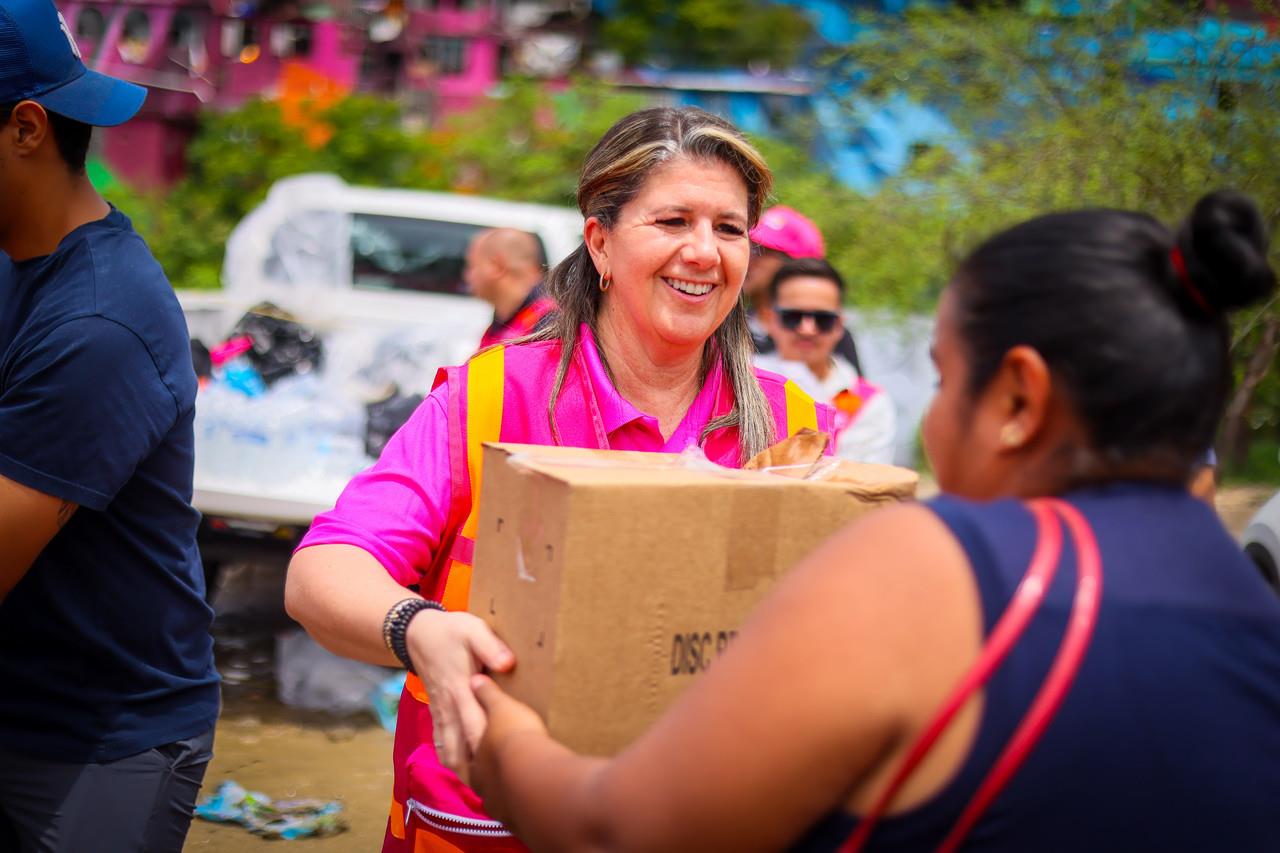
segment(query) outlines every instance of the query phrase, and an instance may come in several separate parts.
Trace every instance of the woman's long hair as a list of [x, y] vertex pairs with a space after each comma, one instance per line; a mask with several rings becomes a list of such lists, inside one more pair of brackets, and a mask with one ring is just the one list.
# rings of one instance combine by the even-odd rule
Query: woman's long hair
[[[748, 190], [748, 226], [754, 226], [772, 186], [772, 174], [760, 155], [731, 123], [696, 108], [657, 107], [638, 111], [621, 119], [597, 143], [587, 157], [577, 191], [578, 206], [584, 218], [596, 217], [607, 230], [615, 225], [621, 208], [636, 196], [655, 167], [679, 157], [724, 162], [741, 176]], [[744, 304], [739, 300], [703, 351], [704, 376], [719, 357], [736, 398], [732, 411], [706, 424], [702, 438], [717, 430], [737, 426], [741, 462], [768, 447], [776, 439], [773, 413], [754, 375], [753, 348]], [[584, 243], [549, 272], [545, 287], [560, 309], [548, 326], [533, 335], [532, 340], [560, 340], [563, 346], [547, 411], [552, 435], [560, 441], [554, 411], [584, 322], [594, 331], [602, 299], [601, 278]]]

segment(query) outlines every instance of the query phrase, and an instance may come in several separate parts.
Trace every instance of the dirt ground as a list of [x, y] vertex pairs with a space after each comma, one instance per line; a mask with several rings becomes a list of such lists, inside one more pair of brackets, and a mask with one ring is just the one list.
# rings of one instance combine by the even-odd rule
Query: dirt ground
[[275, 634], [297, 629], [283, 612], [283, 565], [229, 566], [213, 599], [218, 616], [214, 629], [218, 664], [224, 678], [222, 714], [215, 734], [214, 757], [207, 772], [202, 794], [212, 793], [226, 779], [275, 799], [313, 798], [340, 801], [349, 830], [337, 836], [288, 842], [265, 840], [235, 825], [193, 821], [184, 850], [205, 853], [233, 853], [301, 844], [304, 851], [379, 851], [390, 801], [392, 735], [382, 728], [371, 712], [345, 716], [303, 711], [283, 705], [276, 696], [275, 665]]
[[[379, 726], [371, 714], [339, 718], [315, 712], [301, 712], [283, 705], [276, 699], [272, 666], [273, 632], [290, 625], [279, 610], [240, 611], [234, 619], [219, 619], [219, 664], [229, 681], [224, 687], [224, 707], [217, 733], [214, 759], [205, 778], [205, 793], [212, 792], [223, 780], [232, 779], [251, 790], [261, 791], [274, 798], [312, 797], [341, 800], [350, 830], [335, 837], [298, 842], [305, 851], [377, 851], [380, 847], [390, 798], [392, 737]], [[280, 844], [253, 836], [237, 826], [216, 824], [195, 820], [184, 849], [204, 853], [236, 853], [258, 850]], [[1233, 487], [1220, 492], [1218, 507], [1228, 528], [1239, 535], [1249, 518], [1274, 491], [1274, 487]], [[278, 601], [279, 574], [263, 573], [231, 578], [242, 600]]]
[[274, 798], [315, 798], [341, 800], [350, 830], [335, 837], [288, 842], [268, 841], [252, 835], [240, 827], [194, 820], [184, 850], [222, 853], [298, 844], [308, 851], [379, 851], [390, 801], [392, 737], [370, 717], [368, 721], [335, 722], [316, 715], [301, 714], [275, 702], [256, 703], [228, 703], [218, 725], [214, 758], [206, 777], [205, 792], [213, 791], [224, 779], [232, 779], [251, 790], [261, 791]]

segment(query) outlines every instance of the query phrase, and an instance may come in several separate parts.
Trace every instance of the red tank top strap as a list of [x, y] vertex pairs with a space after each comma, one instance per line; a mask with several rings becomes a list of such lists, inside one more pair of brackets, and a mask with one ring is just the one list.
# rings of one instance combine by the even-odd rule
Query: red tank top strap
[[1094, 633], [1101, 597], [1102, 569], [1100, 553], [1090, 525], [1074, 507], [1058, 499], [1044, 498], [1027, 502], [1037, 524], [1037, 542], [1027, 570], [1004, 613], [996, 623], [976, 660], [914, 743], [890, 782], [841, 848], [841, 853], [852, 853], [863, 849], [900, 790], [965, 704], [989, 681], [1034, 618], [1055, 576], [1062, 553], [1062, 521], [1071, 532], [1077, 549], [1077, 586], [1067, 630], [1048, 675], [1019, 726], [938, 850], [955, 851], [988, 807], [1021, 766], [1053, 718], [1075, 678]]

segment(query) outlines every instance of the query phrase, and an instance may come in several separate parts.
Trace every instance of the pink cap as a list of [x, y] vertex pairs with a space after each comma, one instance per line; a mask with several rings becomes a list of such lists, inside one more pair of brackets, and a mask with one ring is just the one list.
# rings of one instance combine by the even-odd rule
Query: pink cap
[[785, 206], [775, 206], [764, 212], [756, 226], [750, 232], [750, 239], [761, 246], [778, 251], [792, 258], [821, 258], [825, 256], [825, 246], [821, 232], [811, 220], [793, 209]]

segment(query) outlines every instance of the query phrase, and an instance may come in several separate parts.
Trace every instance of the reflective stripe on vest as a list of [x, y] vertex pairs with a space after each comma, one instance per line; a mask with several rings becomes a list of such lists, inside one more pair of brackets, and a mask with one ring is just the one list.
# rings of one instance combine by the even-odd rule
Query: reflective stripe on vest
[[794, 383], [788, 379], [785, 384], [785, 398], [787, 433], [788, 438], [806, 428], [818, 431], [816, 402]]
[[478, 525], [479, 497], [482, 481], [483, 443], [500, 440], [505, 383], [505, 347], [498, 346], [473, 358], [467, 367], [466, 392], [467, 406], [465, 440], [470, 499], [470, 509], [455, 544], [442, 603], [449, 610], [467, 610], [472, 564], [472, 554], [460, 553], [459, 543], [466, 543], [473, 554]]

